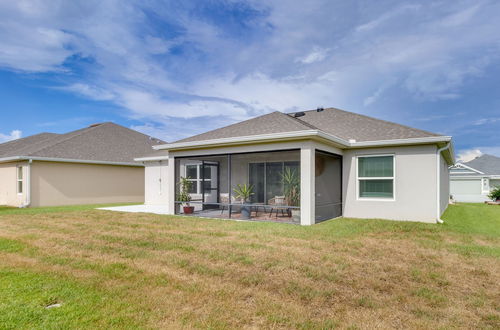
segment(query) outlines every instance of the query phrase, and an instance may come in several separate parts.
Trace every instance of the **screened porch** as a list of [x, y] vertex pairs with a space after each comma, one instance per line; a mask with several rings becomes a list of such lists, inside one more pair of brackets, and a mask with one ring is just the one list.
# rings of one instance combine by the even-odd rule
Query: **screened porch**
[[[270, 221], [297, 224], [301, 224], [301, 173], [301, 158], [300, 149], [263, 152], [239, 153], [175, 158], [175, 174], [176, 188], [175, 213], [203, 217], [258, 221]], [[341, 170], [341, 156], [315, 151], [315, 222], [321, 221], [342, 215]]]

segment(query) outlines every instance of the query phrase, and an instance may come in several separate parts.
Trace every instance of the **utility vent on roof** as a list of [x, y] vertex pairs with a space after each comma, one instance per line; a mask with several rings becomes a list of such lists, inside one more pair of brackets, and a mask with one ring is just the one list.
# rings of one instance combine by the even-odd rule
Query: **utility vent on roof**
[[305, 116], [305, 113], [303, 112], [296, 112], [298, 113], [294, 113], [294, 117], [296, 118], [300, 117]]

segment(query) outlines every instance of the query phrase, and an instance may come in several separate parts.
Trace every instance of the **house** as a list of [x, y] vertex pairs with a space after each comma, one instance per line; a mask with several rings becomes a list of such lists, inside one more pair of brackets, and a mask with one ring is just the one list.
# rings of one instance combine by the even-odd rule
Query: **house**
[[[169, 214], [187, 214], [183, 201], [177, 200], [181, 188], [179, 184], [181, 177], [187, 178], [192, 184], [189, 190], [194, 215], [208, 217], [292, 222], [309, 225], [340, 216], [356, 218], [377, 218], [437, 223], [447, 207], [449, 199], [449, 166], [455, 162], [451, 138], [417, 129], [333, 108], [312, 110], [287, 114], [275, 112], [167, 144], [155, 146], [156, 156], [135, 159], [146, 163], [146, 205], [166, 205]], [[245, 185], [252, 190], [247, 199], [240, 198], [237, 190]]]
[[28, 207], [121, 202], [144, 202], [144, 167], [142, 163], [134, 161], [133, 156], [150, 154], [152, 147], [164, 142], [119, 125], [108, 122], [94, 125], [65, 134], [43, 133], [0, 144], [0, 204], [18, 207]]
[[456, 202], [471, 202], [475, 203], [489, 201], [488, 195], [494, 187], [500, 186], [500, 158], [488, 154], [484, 154], [468, 162], [458, 163], [450, 168], [450, 192]]

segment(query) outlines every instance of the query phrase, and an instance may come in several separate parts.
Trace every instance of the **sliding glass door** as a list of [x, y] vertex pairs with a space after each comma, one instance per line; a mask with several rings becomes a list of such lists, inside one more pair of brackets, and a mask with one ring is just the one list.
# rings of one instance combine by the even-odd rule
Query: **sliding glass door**
[[254, 195], [252, 195], [251, 201], [254, 203], [265, 203], [277, 196], [284, 196], [284, 192], [283, 175], [287, 169], [294, 171], [296, 175], [300, 176], [300, 169], [299, 162], [293, 161], [287, 162], [272, 162], [250, 163], [249, 166], [249, 184], [253, 186]]

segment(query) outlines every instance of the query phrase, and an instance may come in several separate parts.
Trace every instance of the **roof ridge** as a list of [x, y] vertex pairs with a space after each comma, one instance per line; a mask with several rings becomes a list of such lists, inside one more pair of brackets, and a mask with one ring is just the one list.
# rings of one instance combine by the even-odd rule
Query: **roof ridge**
[[[366, 118], [372, 120], [388, 123], [393, 125], [397, 125], [401, 127], [408, 128], [413, 130], [417, 130], [428, 134], [442, 136], [441, 134], [437, 134], [432, 132], [409, 126], [390, 121], [369, 116], [362, 114], [357, 113], [348, 111], [341, 109], [330, 107], [331, 108], [326, 108], [323, 110], [327, 110], [331, 109], [342, 112], [352, 114], [357, 116]], [[308, 110], [311, 111], [317, 111], [315, 110]]]
[[39, 133], [23, 137], [16, 139], [11, 140], [0, 143], [0, 146], [2, 146], [10, 144], [21, 141], [25, 139], [31, 138], [36, 136], [48, 134], [53, 135], [61, 135], [57, 133], [44, 132], [40, 132], [42, 133]]
[[[326, 108], [322, 108], [324, 112], [325, 111], [332, 110], [341, 112], [359, 117], [362, 117], [370, 120], [387, 123], [393, 125], [398, 125], [399, 127], [403, 127], [409, 129], [418, 131], [433, 135], [440, 136], [444, 136], [441, 134], [439, 134], [413, 127], [386, 120], [377, 118], [362, 114], [345, 110], [333, 107], [328, 107]], [[317, 112], [317, 109], [310, 109], [312, 110], [297, 111], [300, 112]], [[294, 112], [287, 114], [290, 115], [298, 112]]]
[[303, 125], [307, 127], [305, 128], [319, 130], [322, 130], [317, 127], [311, 124], [305, 122], [301, 120], [297, 117], [293, 117], [290, 115], [289, 114], [278, 111], [275, 111], [283, 115], [289, 119], [286, 120], [290, 120], [294, 122], [298, 122], [298, 123]]
[[133, 133], [142, 135], [147, 138], [154, 139], [161, 143], [168, 143], [158, 138], [141, 132], [130, 128], [125, 126], [120, 125], [113, 122], [105, 122], [98, 125], [94, 127], [96, 127], [100, 126], [104, 124], [111, 124], [114, 126], [119, 127], [122, 129], [126, 129], [129, 131], [133, 132]]
[[50, 144], [40, 149], [35, 150], [28, 154], [28, 156], [42, 151], [46, 149], [51, 148], [58, 145], [62, 143], [70, 140], [83, 134], [93, 130], [105, 123], [101, 123], [103, 124], [93, 126], [89, 126], [81, 129], [79, 130], [69, 132], [61, 135], [63, 137], [70, 134], [80, 131], [78, 134], [75, 134], [70, 136], [66, 138], [61, 139], [60, 141], [53, 144]]

